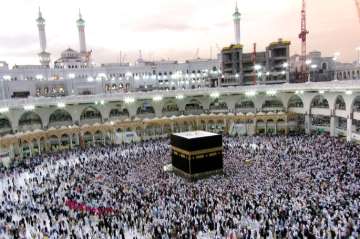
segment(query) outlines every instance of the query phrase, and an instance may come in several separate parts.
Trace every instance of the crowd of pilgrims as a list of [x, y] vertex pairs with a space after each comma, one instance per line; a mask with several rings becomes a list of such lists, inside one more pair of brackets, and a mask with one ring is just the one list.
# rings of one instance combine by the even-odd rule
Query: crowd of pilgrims
[[360, 167], [359, 162], [360, 146], [325, 136], [279, 136], [273, 137], [259, 136], [247, 137], [224, 137], [224, 174], [192, 182], [163, 170], [163, 166], [170, 162], [170, 149], [168, 140], [162, 139], [124, 145], [102, 146], [49, 154], [30, 159], [22, 166], [1, 172], [0, 197], [0, 238], [146, 238], [166, 239], [175, 238], [326, 238], [360, 238], [360, 217], [359, 213], [360, 201]]

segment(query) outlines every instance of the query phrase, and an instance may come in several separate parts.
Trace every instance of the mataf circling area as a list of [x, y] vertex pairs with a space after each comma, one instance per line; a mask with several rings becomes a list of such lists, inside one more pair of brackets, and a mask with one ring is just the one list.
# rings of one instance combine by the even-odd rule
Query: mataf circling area
[[0, 238], [179, 238], [359, 238], [360, 234], [359, 204], [360, 180], [360, 145], [343, 142], [339, 139], [322, 136], [262, 137], [224, 137], [224, 174], [193, 182], [163, 171], [163, 166], [171, 162], [169, 140], [160, 140], [116, 146], [96, 147], [38, 156], [27, 160], [26, 165], [12, 169], [3, 169], [1, 173], [0, 210]]

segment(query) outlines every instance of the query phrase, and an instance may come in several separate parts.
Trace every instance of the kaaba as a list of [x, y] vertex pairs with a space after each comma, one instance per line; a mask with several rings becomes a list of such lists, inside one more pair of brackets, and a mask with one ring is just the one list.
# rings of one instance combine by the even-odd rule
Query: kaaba
[[172, 134], [170, 140], [171, 148], [172, 166], [175, 173], [190, 179], [196, 179], [205, 177], [223, 172], [223, 156], [222, 135], [203, 131], [192, 131], [186, 132]]

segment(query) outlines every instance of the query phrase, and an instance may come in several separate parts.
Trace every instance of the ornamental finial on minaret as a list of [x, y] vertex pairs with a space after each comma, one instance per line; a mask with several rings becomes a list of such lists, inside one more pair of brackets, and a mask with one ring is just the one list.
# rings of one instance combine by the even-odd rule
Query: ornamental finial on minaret
[[44, 24], [45, 22], [45, 20], [42, 16], [41, 10], [39, 6], [38, 8], [38, 18], [36, 20], [38, 24]]
[[236, 0], [235, 11], [233, 15], [234, 20], [240, 20], [241, 16], [241, 15], [238, 8], [238, 3]]
[[78, 26], [82, 26], [85, 25], [85, 21], [83, 20], [80, 8], [79, 9], [79, 19], [77, 21]]

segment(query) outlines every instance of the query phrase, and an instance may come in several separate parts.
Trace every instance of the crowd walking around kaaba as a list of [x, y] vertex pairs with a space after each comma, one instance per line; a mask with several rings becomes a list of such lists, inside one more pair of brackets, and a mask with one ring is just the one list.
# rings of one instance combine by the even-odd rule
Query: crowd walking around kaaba
[[353, 143], [347, 143], [340, 139], [326, 136], [272, 136], [224, 137], [224, 174], [192, 182], [163, 170], [163, 166], [170, 162], [170, 151], [169, 140], [164, 139], [121, 145], [90, 147], [86, 149], [77, 149], [28, 158], [24, 164], [12, 169], [2, 169], [0, 177], [0, 238], [69, 238], [73, 239], [108, 238], [152, 238], [156, 239], [229, 238], [245, 239], [252, 238], [354, 238], [360, 238], [360, 146]]

